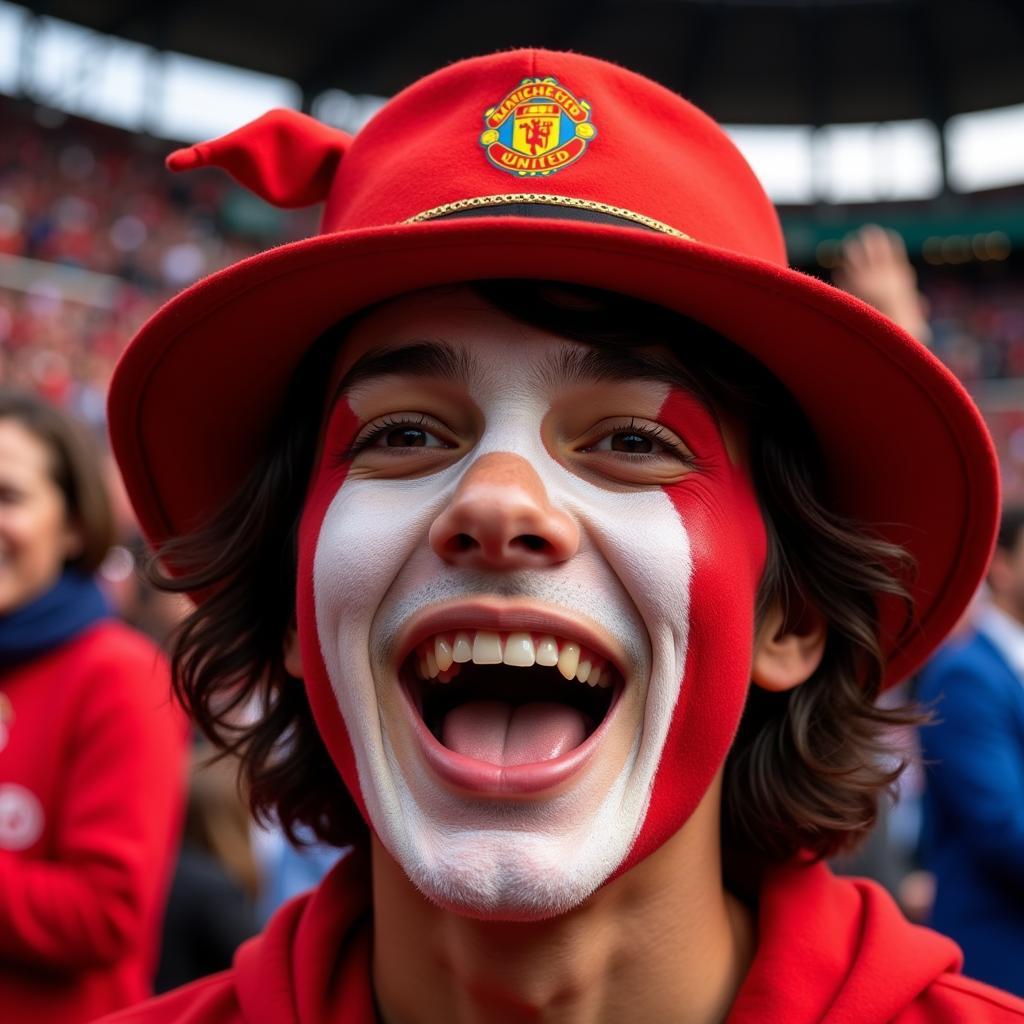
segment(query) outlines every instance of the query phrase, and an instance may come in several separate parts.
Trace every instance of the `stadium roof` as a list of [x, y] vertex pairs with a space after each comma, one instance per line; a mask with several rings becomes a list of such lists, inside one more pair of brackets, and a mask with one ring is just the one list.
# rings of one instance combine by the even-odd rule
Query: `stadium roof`
[[895, 120], [926, 117], [942, 125], [953, 114], [1024, 102], [1024, 5], [1017, 0], [778, 0], [560, 0], [534, 5], [508, 0], [352, 0], [346, 3], [306, 0], [269, 4], [240, 0], [166, 2], [162, 0], [51, 0], [23, 4], [34, 11], [155, 47], [281, 76], [299, 83], [307, 100], [332, 87], [354, 94], [391, 95], [427, 71], [460, 57], [524, 44], [577, 49], [623, 63], [649, 75], [697, 102], [720, 120], [735, 123], [812, 124]]

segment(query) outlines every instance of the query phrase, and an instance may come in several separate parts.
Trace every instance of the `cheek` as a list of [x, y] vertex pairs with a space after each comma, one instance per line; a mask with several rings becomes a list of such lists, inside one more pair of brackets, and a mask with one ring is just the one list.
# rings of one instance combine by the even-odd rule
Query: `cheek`
[[10, 517], [4, 534], [15, 568], [24, 574], [28, 583], [38, 583], [58, 574], [64, 562], [70, 546], [70, 533], [67, 523], [62, 502], [39, 500], [19, 508]]
[[689, 600], [689, 630], [684, 676], [643, 828], [623, 870], [651, 852], [678, 830], [694, 811], [724, 761], [739, 722], [748, 689], [754, 630], [754, 605], [766, 554], [766, 533], [751, 482], [743, 470], [731, 462], [712, 420], [688, 396], [672, 393], [658, 417], [692, 444], [705, 466], [665, 490], [689, 536], [692, 570]]
[[690, 395], [676, 391], [669, 395], [658, 417], [689, 440], [701, 461], [701, 468], [665, 490], [681, 518], [689, 535], [693, 570], [691, 601], [691, 630], [702, 631], [692, 639], [703, 647], [720, 648], [728, 635], [730, 647], [740, 647], [749, 653], [753, 638], [752, 628], [737, 637], [740, 627], [752, 626], [755, 596], [766, 557], [766, 531], [749, 473], [732, 460], [711, 417]]
[[681, 488], [669, 494], [690, 532], [692, 561], [690, 640], [683, 697], [702, 700], [701, 712], [712, 712], [717, 722], [730, 728], [729, 739], [740, 714], [748, 685], [754, 632], [754, 613], [757, 590], [765, 558], [765, 533], [756, 498], [744, 477], [733, 468], [723, 488]]
[[356, 435], [359, 425], [356, 417], [345, 401], [339, 401], [333, 410], [325, 432], [323, 448], [307, 494], [299, 527], [296, 599], [296, 616], [307, 694], [319, 732], [323, 737], [332, 758], [365, 820], [367, 816], [364, 801], [358, 785], [358, 777], [351, 740], [332, 688], [326, 668], [317, 626], [314, 572], [318, 544], [329, 507], [347, 478], [348, 465], [338, 460], [337, 453], [346, 450]]
[[6, 537], [23, 548], [37, 550], [54, 547], [64, 533], [66, 525], [63, 504], [47, 495], [35, 497], [5, 511], [3, 518], [3, 531]]

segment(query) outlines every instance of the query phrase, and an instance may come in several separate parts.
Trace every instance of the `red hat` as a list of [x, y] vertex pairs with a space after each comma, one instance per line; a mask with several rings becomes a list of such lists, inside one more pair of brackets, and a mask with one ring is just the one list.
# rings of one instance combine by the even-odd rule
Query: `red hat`
[[742, 156], [712, 119], [661, 86], [622, 68], [578, 54], [520, 50], [460, 62], [422, 79], [391, 100], [355, 138], [291, 111], [275, 111], [223, 138], [174, 153], [167, 162], [174, 171], [216, 164], [275, 205], [298, 206], [326, 200], [321, 234], [246, 259], [198, 283], [168, 303], [143, 326], [117, 367], [110, 393], [110, 420], [114, 449], [143, 529], [155, 544], [194, 527], [229, 496], [247, 473], [281, 405], [291, 374], [309, 345], [331, 324], [378, 300], [421, 288], [482, 278], [538, 278], [595, 286], [648, 300], [701, 321], [750, 352], [777, 376], [802, 405], [826, 456], [832, 505], [910, 551], [919, 568], [911, 590], [919, 613], [916, 628], [899, 637], [903, 608], [883, 606], [883, 641], [890, 658], [888, 682], [895, 682], [917, 666], [955, 623], [987, 568], [998, 512], [998, 476], [992, 445], [975, 406], [955, 379], [925, 348], [869, 307], [827, 284], [788, 268], [776, 212]]

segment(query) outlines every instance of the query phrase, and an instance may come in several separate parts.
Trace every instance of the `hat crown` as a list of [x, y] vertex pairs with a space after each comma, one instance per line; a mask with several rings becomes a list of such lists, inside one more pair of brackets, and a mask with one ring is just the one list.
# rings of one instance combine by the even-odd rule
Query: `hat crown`
[[691, 104], [647, 78], [607, 62], [577, 54], [535, 50], [518, 50], [462, 61], [418, 81], [387, 103], [356, 137], [341, 163], [329, 192], [322, 227], [324, 233], [470, 214], [524, 212], [525, 207], [547, 207], [546, 216], [599, 216], [639, 230], [657, 230], [783, 265], [787, 264], [777, 213], [748, 164], [718, 124]]

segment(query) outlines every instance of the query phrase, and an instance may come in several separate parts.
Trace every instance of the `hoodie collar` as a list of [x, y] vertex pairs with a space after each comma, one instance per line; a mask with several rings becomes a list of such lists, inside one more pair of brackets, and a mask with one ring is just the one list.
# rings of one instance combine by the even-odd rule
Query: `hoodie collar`
[[347, 852], [314, 891], [291, 900], [276, 912], [264, 932], [243, 945], [235, 956], [234, 969], [238, 998], [246, 1024], [373, 1024], [377, 1021], [371, 982], [370, 876], [367, 851], [359, 847]]
[[758, 916], [758, 949], [753, 963], [728, 1017], [727, 1024], [810, 1024], [827, 1020], [831, 1024], [882, 1024], [893, 1019], [945, 972], [959, 970], [962, 958], [954, 942], [932, 931], [909, 923], [886, 891], [870, 880], [836, 878], [824, 864], [791, 863], [768, 870], [762, 886]]

